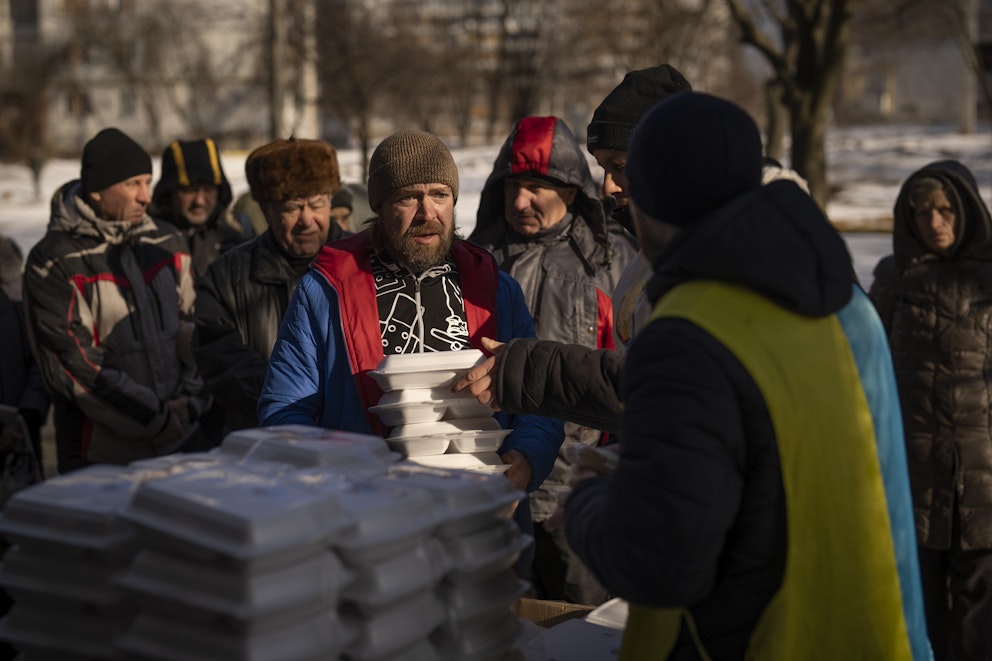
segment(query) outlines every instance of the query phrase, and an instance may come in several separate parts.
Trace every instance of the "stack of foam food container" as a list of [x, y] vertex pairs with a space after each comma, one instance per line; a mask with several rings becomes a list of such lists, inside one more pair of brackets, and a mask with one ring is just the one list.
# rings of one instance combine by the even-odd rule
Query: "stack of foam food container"
[[520, 625], [511, 607], [529, 586], [517, 578], [512, 567], [522, 550], [532, 543], [532, 538], [521, 534], [518, 525], [508, 518], [514, 505], [523, 494], [514, 491], [507, 480], [475, 472], [439, 469], [407, 464], [393, 467], [386, 479], [407, 488], [424, 490], [433, 498], [441, 513], [441, 520], [434, 532], [435, 538], [451, 561], [451, 569], [440, 583], [439, 592], [447, 610], [446, 621], [432, 633], [431, 640], [440, 658], [463, 661], [483, 661], [512, 658], [514, 646], [520, 635]]
[[493, 472], [504, 468], [496, 452], [509, 430], [502, 429], [489, 408], [470, 397], [451, 395], [448, 385], [484, 359], [481, 351], [470, 349], [459, 351], [401, 354], [386, 356], [370, 374], [384, 392], [377, 405], [369, 408], [391, 430], [387, 438], [388, 445], [415, 463], [437, 467], [487, 470]]
[[15, 607], [0, 625], [0, 638], [13, 642], [28, 658], [280, 661], [304, 661], [342, 658], [351, 661], [480, 661], [515, 658], [520, 624], [510, 608], [526, 586], [510, 569], [529, 540], [507, 517], [521, 495], [503, 477], [474, 472], [427, 468], [400, 461], [381, 438], [301, 427], [275, 427], [232, 433], [215, 452], [155, 458], [126, 467], [94, 466], [16, 493], [0, 520], [0, 530], [17, 544], [0, 569], [0, 582], [16, 599]]
[[138, 614], [128, 632], [117, 643], [130, 654], [157, 659], [249, 659], [253, 661], [336, 658], [354, 636], [337, 615], [340, 588], [352, 578], [330, 545], [356, 524], [335, 493], [312, 489], [294, 478], [301, 471], [335, 468], [363, 479], [386, 472], [386, 461], [396, 460], [383, 441], [376, 437], [297, 426], [283, 426], [230, 433], [215, 454], [229, 460], [213, 468], [171, 476], [143, 485], [123, 514], [137, 527], [142, 546], [129, 570], [117, 580], [138, 606]]
[[162, 471], [120, 466], [96, 465], [55, 478], [18, 492], [9, 500], [0, 519], [0, 531], [12, 544], [0, 568], [0, 585], [14, 598], [15, 604], [0, 626], [0, 639], [8, 641], [31, 658], [86, 659], [114, 659], [127, 657], [115, 649], [114, 641], [130, 624], [134, 613], [123, 592], [114, 582], [128, 567], [139, 547], [136, 529], [120, 515], [142, 483], [162, 475]]

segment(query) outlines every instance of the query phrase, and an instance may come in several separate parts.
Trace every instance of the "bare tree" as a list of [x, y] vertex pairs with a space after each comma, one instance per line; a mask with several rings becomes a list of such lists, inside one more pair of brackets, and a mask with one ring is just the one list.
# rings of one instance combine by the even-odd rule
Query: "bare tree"
[[393, 38], [396, 27], [381, 25], [362, 2], [343, 1], [321, 4], [318, 16], [318, 25], [321, 68], [320, 74], [322, 105], [331, 115], [345, 120], [357, 136], [362, 153], [363, 181], [367, 179], [367, 166], [373, 139], [373, 116], [379, 102], [391, 96], [391, 86], [396, 85], [404, 78], [410, 59], [401, 48], [402, 40]]
[[826, 127], [832, 100], [843, 66], [849, 43], [852, 15], [860, 0], [725, 0], [740, 31], [742, 42], [756, 48], [764, 57], [771, 69], [771, 77], [779, 85], [790, 122], [792, 166], [808, 181], [813, 198], [824, 207], [829, 196], [825, 144]]

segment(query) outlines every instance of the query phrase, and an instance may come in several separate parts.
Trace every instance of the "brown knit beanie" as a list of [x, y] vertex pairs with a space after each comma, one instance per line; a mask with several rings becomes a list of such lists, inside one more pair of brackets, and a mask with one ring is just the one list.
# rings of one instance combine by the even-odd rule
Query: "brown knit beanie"
[[370, 208], [377, 213], [380, 205], [395, 190], [414, 184], [442, 183], [449, 186], [457, 202], [459, 183], [457, 167], [450, 152], [440, 139], [430, 133], [421, 131], [400, 131], [385, 138], [376, 148], [370, 159], [368, 182], [368, 196]]
[[340, 188], [340, 173], [335, 149], [331, 144], [320, 140], [291, 138], [287, 140], [279, 139], [256, 148], [248, 156], [245, 163], [245, 171], [252, 198], [258, 202], [271, 201], [276, 202], [322, 194], [334, 195]]

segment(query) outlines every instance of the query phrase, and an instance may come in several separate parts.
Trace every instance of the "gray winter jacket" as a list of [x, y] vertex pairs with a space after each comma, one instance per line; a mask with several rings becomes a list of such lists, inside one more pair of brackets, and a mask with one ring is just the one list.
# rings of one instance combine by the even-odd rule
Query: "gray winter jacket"
[[[932, 162], [906, 180], [894, 207], [894, 253], [878, 263], [870, 293], [888, 333], [902, 408], [918, 541], [923, 548], [950, 549], [955, 511], [960, 525], [960, 543], [964, 550], [992, 548], [992, 390], [992, 221], [971, 173], [957, 161]], [[960, 212], [956, 243], [948, 256], [941, 256], [927, 249], [919, 237], [909, 199], [912, 183], [925, 175], [943, 181]]]

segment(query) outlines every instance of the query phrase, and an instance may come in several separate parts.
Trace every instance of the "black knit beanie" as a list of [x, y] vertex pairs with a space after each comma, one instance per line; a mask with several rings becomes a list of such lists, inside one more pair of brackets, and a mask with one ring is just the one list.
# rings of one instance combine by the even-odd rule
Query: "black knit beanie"
[[97, 192], [135, 176], [152, 173], [152, 163], [150, 155], [127, 135], [115, 128], [105, 128], [85, 144], [82, 155], [81, 168], [81, 179], [83, 192]]
[[629, 144], [625, 172], [629, 186], [629, 193], [636, 206], [654, 219], [683, 227], [717, 209], [750, 190], [761, 188], [763, 160], [761, 138], [758, 128], [747, 112], [729, 101], [701, 93], [683, 92], [667, 98], [650, 109], [637, 126]]
[[449, 185], [457, 202], [459, 187], [458, 171], [451, 153], [439, 138], [428, 132], [407, 130], [395, 133], [384, 139], [375, 149], [370, 159], [367, 188], [370, 208], [377, 213], [380, 205], [392, 192], [409, 185], [436, 183]]
[[691, 86], [681, 73], [667, 63], [656, 67], [629, 72], [617, 87], [611, 91], [597, 108], [587, 129], [587, 148], [590, 153], [597, 149], [627, 150], [629, 139], [638, 121], [649, 108], [671, 94], [681, 91], [691, 91]]

